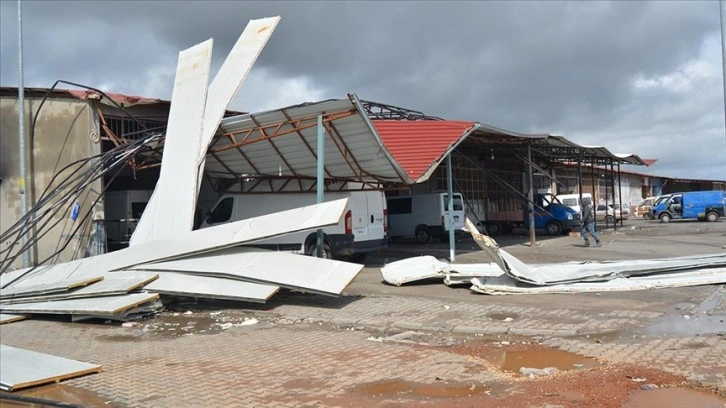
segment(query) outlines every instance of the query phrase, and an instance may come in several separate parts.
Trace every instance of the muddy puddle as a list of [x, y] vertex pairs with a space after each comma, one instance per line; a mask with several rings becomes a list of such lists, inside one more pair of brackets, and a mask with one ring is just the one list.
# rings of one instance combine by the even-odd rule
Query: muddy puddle
[[545, 369], [553, 366], [558, 371], [566, 371], [580, 369], [597, 367], [600, 365], [596, 360], [565, 351], [557, 350], [546, 350], [531, 350], [509, 351], [502, 352], [501, 355], [494, 357], [492, 363], [497, 365], [503, 371], [517, 373], [523, 368]]
[[622, 407], [625, 408], [650, 408], [654, 407], [663, 408], [679, 408], [683, 407], [706, 408], [721, 408], [726, 407], [726, 398], [720, 397], [712, 393], [698, 390], [679, 388], [660, 388], [662, 389], [644, 390], [636, 391]]
[[432, 398], [453, 398], [466, 397], [486, 394], [487, 390], [483, 386], [479, 386], [472, 384], [450, 384], [444, 383], [424, 384], [412, 382], [400, 379], [391, 379], [364, 384], [358, 387], [356, 391], [367, 396], [378, 397], [391, 397], [410, 396]]
[[11, 393], [7, 392], [0, 392], [0, 406], [4, 408], [19, 407], [30, 407], [61, 406], [53, 403], [63, 403], [70, 407], [100, 408], [101, 407], [120, 408], [120, 406], [114, 404], [95, 393], [84, 389], [62, 384], [52, 384], [50, 385], [35, 387], [19, 390]]

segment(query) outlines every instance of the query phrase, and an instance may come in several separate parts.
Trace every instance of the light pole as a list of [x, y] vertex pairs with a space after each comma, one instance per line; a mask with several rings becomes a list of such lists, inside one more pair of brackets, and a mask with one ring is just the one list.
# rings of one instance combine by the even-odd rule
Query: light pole
[[[18, 0], [17, 5], [18, 27], [18, 98], [19, 154], [19, 190], [21, 201], [21, 218], [27, 214], [28, 210], [28, 196], [27, 187], [25, 182], [26, 174], [25, 130], [24, 127], [25, 118], [24, 112], [25, 108], [24, 95], [24, 85], [23, 80], [24, 76], [23, 69], [23, 61], [22, 22], [22, 12], [21, 1]], [[30, 266], [30, 252], [27, 248], [23, 253], [23, 267], [26, 268]], [[21, 248], [25, 248], [28, 238], [25, 229], [21, 230]]]

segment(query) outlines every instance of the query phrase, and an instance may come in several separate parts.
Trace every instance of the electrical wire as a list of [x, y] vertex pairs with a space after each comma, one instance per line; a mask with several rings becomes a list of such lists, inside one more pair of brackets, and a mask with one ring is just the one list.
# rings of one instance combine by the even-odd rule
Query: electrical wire
[[[94, 201], [90, 209], [95, 207], [111, 183], [125, 167], [133, 157], [149, 152], [153, 153], [157, 144], [164, 139], [164, 135], [155, 129], [151, 130], [102, 91], [95, 88], [67, 81], [59, 80], [46, 92], [35, 113], [30, 130], [31, 148], [34, 141], [36, 124], [42, 107], [58, 84], [63, 83], [95, 91], [110, 101], [110, 103], [138, 124], [143, 130], [130, 133], [135, 135], [144, 134], [141, 138], [93, 156], [77, 160], [68, 164], [54, 174], [36, 202], [35, 197], [35, 189], [31, 188], [33, 207], [15, 223], [0, 235], [0, 241], [11, 243], [6, 249], [0, 250], [0, 274], [6, 272], [18, 257], [25, 251], [34, 248], [38, 241], [44, 237], [62, 221], [68, 219], [60, 214], [72, 209], [74, 204], [85, 191], [88, 200], [88, 187], [100, 179], [105, 179], [112, 175]], [[56, 257], [65, 250], [79, 230], [88, 228], [92, 211], [90, 210], [83, 215], [72, 233], [66, 235], [64, 241], [62, 233], [55, 251], [32, 268], [28, 272]], [[20, 248], [15, 248], [23, 236], [32, 232], [33, 237]], [[81, 245], [73, 252], [75, 257]], [[31, 173], [35, 169], [31, 161]], [[59, 161], [62, 154], [62, 148], [59, 152]]]

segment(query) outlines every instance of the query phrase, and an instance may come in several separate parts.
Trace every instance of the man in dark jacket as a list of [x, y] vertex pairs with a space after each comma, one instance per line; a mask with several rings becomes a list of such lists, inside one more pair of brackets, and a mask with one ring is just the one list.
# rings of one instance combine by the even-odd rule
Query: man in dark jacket
[[582, 235], [585, 241], [585, 246], [590, 247], [590, 242], [588, 238], [588, 232], [594, 239], [596, 243], [595, 247], [601, 247], [601, 243], [599, 237], [595, 231], [594, 215], [594, 208], [592, 204], [586, 204], [583, 208], [582, 218], [583, 222]]

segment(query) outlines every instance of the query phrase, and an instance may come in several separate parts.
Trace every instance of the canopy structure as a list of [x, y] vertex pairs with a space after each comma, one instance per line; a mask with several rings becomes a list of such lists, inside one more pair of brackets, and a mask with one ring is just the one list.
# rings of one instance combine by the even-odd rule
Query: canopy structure
[[347, 99], [334, 99], [230, 117], [222, 120], [220, 127], [208, 150], [205, 174], [217, 190], [228, 190], [244, 193], [298, 191], [314, 191], [317, 174], [317, 120], [320, 115], [325, 129], [324, 175], [328, 189], [344, 189], [347, 183], [355, 182], [356, 188], [392, 189], [426, 181], [445, 157], [468, 139], [467, 146], [495, 146], [515, 149], [519, 146], [531, 146], [534, 156], [549, 162], [618, 163], [648, 165], [636, 155], [616, 154], [604, 147], [582, 146], [561, 136], [546, 134], [522, 134], [471, 121], [446, 120], [406, 109], [367, 101], [360, 101], [355, 94], [349, 94]]
[[209, 147], [205, 172], [217, 189], [227, 188], [221, 180], [235, 179], [240, 186], [240, 192], [314, 191], [317, 174], [317, 120], [320, 115], [325, 129], [324, 176], [329, 187], [347, 182], [353, 182], [365, 188], [395, 188], [425, 181], [440, 162], [449, 153], [477, 127], [477, 123], [445, 121], [427, 122], [371, 120], [355, 94], [349, 94], [347, 99], [337, 99], [299, 105], [258, 113], [241, 115], [222, 120], [219, 130]]

